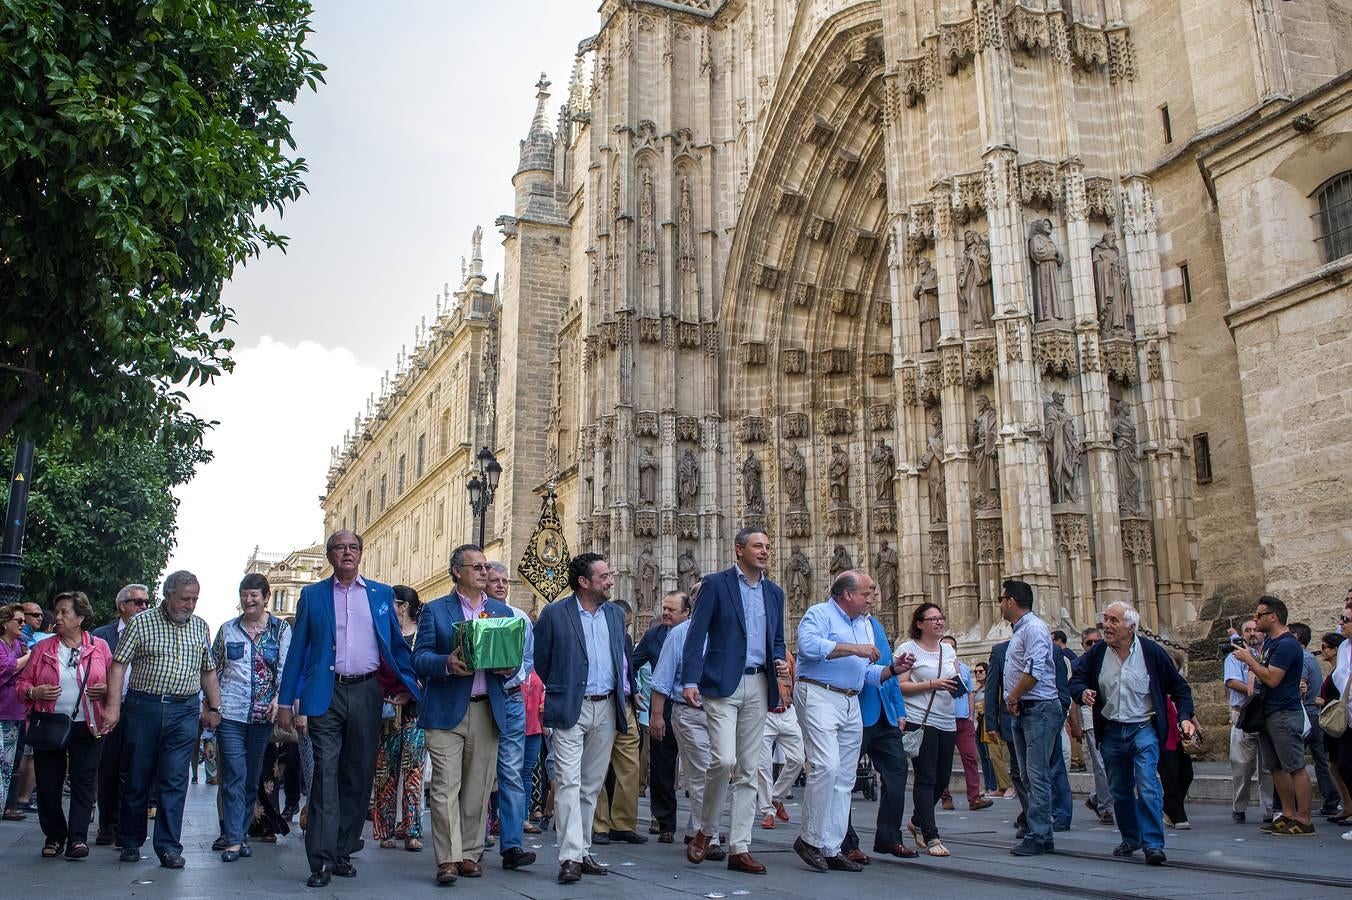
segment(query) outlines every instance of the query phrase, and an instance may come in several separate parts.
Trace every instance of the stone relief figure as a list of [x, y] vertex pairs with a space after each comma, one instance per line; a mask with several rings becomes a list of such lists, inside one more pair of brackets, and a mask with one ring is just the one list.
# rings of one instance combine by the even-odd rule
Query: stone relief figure
[[895, 484], [896, 464], [894, 451], [881, 436], [870, 454], [870, 462], [872, 463], [875, 483], [874, 488], [874, 498], [877, 503], [891, 506], [895, 501]]
[[959, 276], [960, 301], [968, 316], [968, 328], [991, 328], [994, 313], [993, 294], [991, 280], [991, 259], [989, 243], [980, 233], [969, 230], [964, 233], [965, 244]]
[[1081, 449], [1073, 417], [1065, 406], [1065, 395], [1056, 390], [1044, 406], [1044, 437], [1047, 443], [1052, 503], [1071, 503], [1077, 499], [1075, 480], [1081, 460]]
[[656, 265], [656, 245], [655, 206], [654, 188], [650, 172], [644, 171], [641, 190], [639, 212], [640, 242], [640, 264], [647, 266]]
[[748, 450], [747, 455], [740, 468], [743, 481], [743, 486], [746, 514], [764, 514], [765, 506], [762, 490], [762, 467], [752, 451]]
[[690, 549], [686, 547], [677, 558], [677, 580], [680, 591], [688, 593], [695, 582], [700, 579], [699, 565]]
[[811, 603], [811, 579], [812, 571], [810, 562], [801, 548], [794, 545], [787, 568], [787, 594], [792, 610], [797, 614], [801, 615]]
[[611, 474], [612, 456], [610, 448], [607, 446], [603, 453], [603, 460], [601, 478], [601, 492], [600, 501], [602, 506], [608, 505], [611, 494]]
[[1049, 218], [1033, 221], [1029, 231], [1028, 249], [1033, 275], [1034, 316], [1037, 322], [1064, 319], [1060, 293], [1060, 271], [1064, 259], [1052, 236], [1052, 224]]
[[805, 459], [797, 447], [791, 447], [789, 452], [785, 456], [781, 466], [783, 475], [782, 482], [787, 499], [789, 511], [801, 511], [806, 509], [805, 498], [806, 466]]
[[979, 395], [978, 400], [978, 412], [972, 426], [972, 450], [976, 465], [976, 505], [978, 509], [990, 509], [999, 505], [999, 480], [998, 453], [999, 427], [997, 414], [988, 395]]
[[878, 598], [883, 608], [895, 608], [898, 598], [899, 583], [898, 579], [899, 559], [896, 549], [890, 546], [888, 541], [883, 540], [875, 556], [873, 563], [873, 574], [878, 591]]
[[928, 258], [920, 257], [918, 264], [917, 278], [913, 293], [919, 305], [919, 313], [921, 348], [922, 352], [928, 352], [936, 349], [940, 331], [937, 271], [933, 267]]
[[828, 480], [829, 498], [833, 508], [849, 507], [849, 479], [850, 463], [848, 455], [839, 444], [833, 444], [831, 458], [828, 469]]
[[656, 482], [659, 463], [651, 448], [645, 446], [641, 449], [639, 457], [639, 499], [641, 504], [650, 506], [655, 504], [656, 494]]
[[697, 460], [693, 451], [687, 447], [678, 463], [677, 495], [679, 508], [683, 510], [691, 509], [698, 491], [699, 483], [699, 468]]
[[1116, 462], [1119, 502], [1119, 508], [1122, 513], [1134, 515], [1139, 513], [1141, 501], [1141, 470], [1137, 447], [1137, 437], [1129, 406], [1125, 401], [1117, 401], [1112, 422], [1113, 442], [1116, 453]]
[[658, 567], [650, 545], [645, 547], [638, 557], [636, 569], [637, 579], [637, 609], [647, 610], [652, 609], [656, 613], [658, 586]]
[[1092, 249], [1092, 257], [1095, 291], [1101, 329], [1105, 331], [1125, 331], [1130, 310], [1130, 298], [1127, 272], [1116, 244], [1115, 234], [1109, 230]]
[[928, 437], [926, 454], [921, 467], [927, 470], [931, 518], [933, 525], [947, 522], [946, 507], [946, 492], [943, 468], [945, 449], [942, 416], [937, 410], [931, 417], [932, 431]]
[[854, 567], [853, 561], [850, 555], [843, 546], [838, 544], [834, 547], [830, 565], [831, 576], [833, 581], [837, 577], [843, 572], [853, 569]]
[[685, 271], [693, 271], [695, 264], [695, 237], [693, 207], [689, 177], [682, 177], [681, 181], [677, 236], [678, 254], [678, 261], [681, 269]]

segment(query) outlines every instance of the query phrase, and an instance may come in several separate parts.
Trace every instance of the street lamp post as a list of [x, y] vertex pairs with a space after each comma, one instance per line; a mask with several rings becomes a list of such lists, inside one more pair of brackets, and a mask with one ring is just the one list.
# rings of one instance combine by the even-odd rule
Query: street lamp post
[[489, 448], [484, 445], [476, 455], [477, 468], [470, 476], [467, 487], [472, 512], [478, 521], [478, 546], [483, 547], [485, 542], [486, 514], [493, 501], [497, 489], [502, 468]]

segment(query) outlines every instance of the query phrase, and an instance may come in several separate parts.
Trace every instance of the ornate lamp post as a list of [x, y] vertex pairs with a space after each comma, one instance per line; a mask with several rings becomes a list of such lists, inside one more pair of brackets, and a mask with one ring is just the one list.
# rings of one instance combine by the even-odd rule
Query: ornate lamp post
[[481, 548], [485, 543], [486, 514], [493, 501], [501, 474], [502, 468], [491, 451], [485, 446], [480, 449], [476, 456], [477, 470], [471, 474], [467, 487], [472, 512], [478, 521], [478, 543]]

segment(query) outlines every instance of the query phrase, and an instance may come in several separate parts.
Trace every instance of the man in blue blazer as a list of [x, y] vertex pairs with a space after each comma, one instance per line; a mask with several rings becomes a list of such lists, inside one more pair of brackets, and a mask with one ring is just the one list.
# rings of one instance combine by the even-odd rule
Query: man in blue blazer
[[[701, 596], [691, 618], [682, 661], [684, 702], [705, 707], [712, 757], [703, 802], [703, 822], [717, 822], [731, 781], [732, 793], [728, 869], [762, 875], [766, 868], [748, 853], [756, 808], [757, 781], [767, 709], [780, 706], [777, 676], [788, 671], [783, 631], [784, 591], [765, 575], [770, 555], [769, 537], [759, 528], [743, 528], [734, 538], [735, 566], [704, 578]], [[694, 864], [702, 862], [712, 836], [700, 831], [687, 847], [687, 859]]]
[[596, 802], [607, 772], [616, 732], [627, 732], [626, 700], [636, 682], [622, 611], [609, 602], [613, 581], [606, 559], [598, 553], [582, 553], [569, 562], [569, 582], [574, 594], [549, 604], [540, 612], [534, 631], [535, 670], [545, 686], [546, 696], [542, 724], [551, 730], [550, 744], [555, 763], [555, 813], [559, 841], [559, 883], [575, 883], [584, 875], [608, 875], [608, 869], [593, 858], [590, 849]]
[[390, 586], [364, 579], [359, 573], [363, 542], [360, 536], [346, 529], [329, 536], [325, 550], [334, 575], [301, 589], [291, 647], [284, 667], [278, 699], [278, 722], [285, 726], [292, 722], [312, 739], [314, 761], [305, 844], [311, 871], [307, 886], [326, 887], [332, 875], [356, 877], [350, 857], [358, 848], [367, 814], [381, 724], [382, 699], [387, 696], [400, 703], [419, 698], [410, 652], [402, 636]]
[[[425, 692], [419, 712], [431, 765], [430, 800], [438, 884], [452, 884], [458, 877], [479, 877], [490, 788], [496, 768], [499, 736], [507, 722], [505, 681], [517, 671], [472, 671], [466, 667], [457, 647], [457, 625], [477, 617], [512, 618], [510, 607], [485, 595], [489, 566], [480, 546], [468, 544], [457, 547], [450, 556], [450, 572], [455, 584], [454, 593], [426, 604], [420, 616], [413, 658], [414, 669], [425, 681]], [[521, 865], [534, 861], [534, 854], [520, 849], [511, 859]]]
[[[114, 841], [123, 775], [126, 763], [123, 758], [125, 744], [123, 727], [121, 721], [102, 738], [103, 748], [99, 763], [98, 788], [98, 802], [99, 824], [96, 839], [96, 845], [111, 845]], [[149, 604], [149, 591], [146, 585], [130, 584], [120, 589], [114, 600], [118, 618], [92, 631], [93, 636], [103, 639], [108, 646], [110, 653], [115, 653], [119, 638], [133, 616], [147, 608]], [[152, 791], [151, 806], [156, 805], [156, 798]], [[124, 690], [125, 684], [118, 688]]]

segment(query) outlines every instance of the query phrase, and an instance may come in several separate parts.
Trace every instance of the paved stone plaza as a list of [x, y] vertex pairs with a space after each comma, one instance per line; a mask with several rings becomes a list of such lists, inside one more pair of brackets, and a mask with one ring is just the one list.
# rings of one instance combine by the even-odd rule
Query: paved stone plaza
[[[88, 861], [42, 860], [36, 816], [0, 827], [0, 869], [6, 874], [6, 896], [179, 898], [290, 895], [321, 897], [425, 897], [460, 894], [497, 898], [638, 897], [740, 897], [761, 898], [842, 896], [847, 890], [877, 897], [1031, 898], [1053, 893], [1066, 896], [1176, 898], [1266, 897], [1345, 898], [1352, 895], [1352, 843], [1339, 840], [1340, 829], [1322, 824], [1314, 839], [1264, 838], [1254, 825], [1232, 825], [1227, 806], [1215, 803], [1191, 804], [1193, 831], [1167, 834], [1171, 866], [1156, 869], [1107, 857], [1118, 838], [1114, 830], [1093, 824], [1080, 806], [1073, 830], [1056, 835], [1058, 855], [1022, 860], [1008, 855], [1015, 801], [998, 801], [990, 810], [941, 812], [937, 821], [954, 856], [947, 860], [878, 860], [859, 874], [810, 872], [791, 850], [801, 810], [796, 801], [789, 804], [794, 822], [771, 831], [756, 830], [753, 852], [770, 868], [767, 877], [734, 876], [720, 864], [689, 865], [677, 844], [597, 847], [597, 858], [612, 865], [611, 875], [564, 887], [557, 884], [553, 835], [534, 836], [539, 862], [516, 873], [501, 870], [496, 849], [487, 852], [484, 877], [440, 889], [431, 882], [436, 867], [430, 848], [417, 854], [368, 846], [353, 859], [359, 873], [353, 880], [335, 879], [328, 889], [315, 892], [304, 887], [306, 869], [299, 831], [272, 846], [256, 845], [254, 858], [224, 865], [208, 847], [217, 834], [213, 811], [215, 788], [192, 786], [185, 835], [186, 869], [176, 872], [161, 869], [150, 855], [138, 865], [117, 863], [114, 850], [95, 846]], [[855, 817], [866, 850], [871, 847], [874, 804], [856, 800]], [[1273, 879], [1276, 871], [1324, 877], [1326, 885]], [[1222, 867], [1238, 874], [1220, 874], [1210, 867]]]

